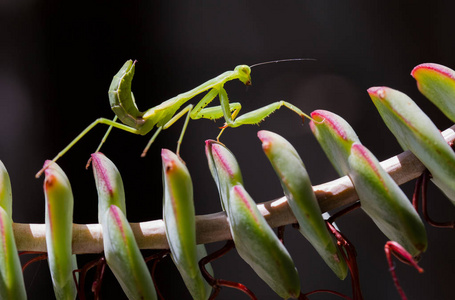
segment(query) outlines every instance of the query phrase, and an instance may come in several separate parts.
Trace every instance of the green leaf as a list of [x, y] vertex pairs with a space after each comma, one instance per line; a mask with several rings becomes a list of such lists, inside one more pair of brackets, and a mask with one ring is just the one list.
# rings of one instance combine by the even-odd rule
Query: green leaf
[[252, 268], [279, 296], [285, 299], [298, 297], [300, 293], [300, 282], [297, 270], [288, 252], [282, 243], [278, 239], [273, 231], [257, 208], [256, 204], [246, 191], [242, 185], [237, 185], [232, 187], [230, 192], [228, 216], [232, 235], [236, 248], [239, 254]]
[[123, 290], [129, 299], [158, 299], [151, 276], [135, 240], [134, 234], [122, 210], [117, 205], [111, 205], [106, 213], [102, 226], [103, 230], [103, 239], [106, 261], [109, 266], [122, 287]]
[[91, 155], [93, 164], [92, 164], [98, 195], [98, 218], [101, 225], [102, 218], [106, 213], [111, 205], [117, 205], [123, 212], [126, 216], [126, 209], [124, 188], [121, 176], [116, 166], [103, 154], [98, 152]]
[[[326, 153], [334, 153], [330, 156], [337, 159], [337, 165], [342, 165], [346, 169], [344, 175], [348, 175], [353, 183], [359, 197], [362, 208], [388, 238], [399, 243], [415, 256], [425, 250], [427, 245], [426, 233], [422, 222], [408, 199], [388, 173], [383, 170], [375, 156], [358, 141], [353, 139], [346, 139], [344, 134], [339, 132], [349, 132], [352, 137], [354, 131], [350, 125], [340, 117], [334, 114], [323, 111], [317, 111], [325, 118], [323, 122], [312, 122], [313, 132], [328, 132], [324, 135], [324, 139], [335, 139], [335, 141], [322, 140], [317, 136], [318, 140]], [[347, 140], [351, 143], [349, 148], [345, 146]]]
[[279, 135], [269, 131], [262, 130], [258, 132], [258, 136], [262, 142], [262, 146], [265, 153], [272, 165], [280, 181], [290, 207], [294, 214], [299, 224], [299, 231], [304, 235], [317, 251], [328, 265], [340, 279], [344, 279], [347, 275], [347, 266], [333, 236], [329, 232], [326, 224], [322, 217], [322, 213], [313, 190], [309, 176], [301, 159], [294, 147], [289, 142]]
[[[14, 237], [11, 218], [3, 207], [0, 205], [0, 282], [0, 299], [27, 299], [23, 275]], [[0, 184], [5, 184], [2, 181]]]
[[[57, 299], [75, 299], [77, 292], [76, 286], [73, 278], [72, 271], [77, 269], [76, 260], [76, 256], [72, 254], [73, 197], [71, 187], [68, 179], [64, 172], [56, 163], [52, 163], [45, 171], [44, 189], [46, 202], [45, 218], [48, 259], [55, 295]], [[46, 161], [45, 165], [51, 162]]]
[[395, 136], [400, 144], [405, 150], [409, 149], [426, 167], [432, 174], [432, 180], [455, 205], [455, 153], [444, 139], [435, 125], [423, 111], [405, 94], [393, 89], [386, 87], [374, 87], [367, 90], [370, 96], [384, 121], [389, 129]]
[[100, 152], [92, 154], [92, 161], [96, 185], [99, 198], [99, 221], [103, 230], [103, 240], [106, 262], [113, 272], [129, 299], [157, 299], [155, 288], [149, 271], [137, 244], [132, 230], [125, 216], [125, 198], [123, 184], [118, 170], [112, 162]]
[[[164, 148], [161, 153], [163, 165], [163, 180], [164, 186], [163, 215], [167, 237], [170, 248], [172, 258], [193, 298], [194, 299], [208, 299], [212, 290], [210, 285], [205, 281], [199, 268], [198, 260], [206, 256], [205, 245], [196, 245], [195, 214], [193, 196], [193, 187], [191, 178], [187, 168], [177, 155]], [[199, 257], [198, 253], [204, 256]]]
[[300, 283], [298, 273], [289, 254], [257, 208], [256, 204], [244, 190], [239, 166], [233, 154], [223, 144], [213, 141], [206, 141], [206, 153], [213, 176], [218, 186], [221, 200], [224, 205], [229, 221], [231, 234], [239, 254], [252, 268], [277, 294], [283, 298], [297, 297], [300, 292]]
[[21, 265], [16, 246], [15, 239], [12, 227], [12, 200], [11, 185], [10, 178], [4, 165], [0, 160], [0, 263], [0, 299], [26, 299], [26, 293]]
[[427, 63], [416, 66], [412, 71], [411, 74], [416, 80], [419, 91], [424, 95], [434, 104], [451, 120], [455, 123], [455, 71], [442, 65], [431, 63]]
[[0, 207], [2, 207], [8, 215], [12, 218], [12, 199], [11, 184], [10, 180], [9, 175], [3, 163], [0, 160]]
[[231, 187], [237, 184], [243, 184], [243, 181], [239, 166], [232, 152], [221, 144], [213, 140], [207, 140], [205, 149], [209, 167], [212, 175], [218, 188], [223, 210], [227, 210], [227, 204], [229, 197], [229, 191]]
[[340, 176], [343, 176], [347, 174], [349, 170], [347, 163], [347, 158], [350, 153], [350, 149], [353, 143], [360, 143], [359, 138], [352, 128], [344, 119], [333, 113], [323, 110], [316, 110], [310, 114], [314, 121], [310, 121], [310, 127], [314, 135], [320, 144], [323, 150]]
[[351, 154], [348, 161], [350, 168], [349, 176], [353, 182], [360, 199], [362, 208], [372, 219], [378, 227], [389, 239], [397, 242], [405, 248], [410, 253], [415, 256], [426, 250], [427, 246], [427, 238], [425, 229], [423, 223], [411, 203], [403, 192], [384, 169], [381, 167], [379, 162], [367, 148], [360, 144], [355, 143], [351, 149]]

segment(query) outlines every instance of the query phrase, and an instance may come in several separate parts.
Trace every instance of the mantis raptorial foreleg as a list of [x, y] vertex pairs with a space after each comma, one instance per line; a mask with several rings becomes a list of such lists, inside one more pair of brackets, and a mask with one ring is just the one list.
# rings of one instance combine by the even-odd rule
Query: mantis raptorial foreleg
[[247, 113], [237, 117], [231, 124], [226, 123], [224, 128], [229, 127], [238, 127], [242, 125], [247, 125], [258, 124], [275, 111], [284, 106], [295, 112], [303, 118], [305, 117], [311, 120], [311, 117], [304, 113], [298, 108], [290, 103], [283, 101], [280, 101], [273, 103], [263, 107]]

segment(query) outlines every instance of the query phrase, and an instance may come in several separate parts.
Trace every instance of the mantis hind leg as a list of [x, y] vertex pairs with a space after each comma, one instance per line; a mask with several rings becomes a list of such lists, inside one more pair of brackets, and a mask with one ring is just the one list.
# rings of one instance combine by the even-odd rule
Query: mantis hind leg
[[99, 118], [93, 122], [85, 129], [74, 139], [61, 151], [53, 158], [51, 162], [47, 163], [35, 176], [37, 179], [49, 165], [57, 161], [61, 157], [69, 150], [83, 137], [92, 129], [98, 124], [104, 124], [121, 129], [128, 132], [136, 134], [140, 134], [140, 131], [123, 124], [118, 123], [108, 119], [103, 118]]

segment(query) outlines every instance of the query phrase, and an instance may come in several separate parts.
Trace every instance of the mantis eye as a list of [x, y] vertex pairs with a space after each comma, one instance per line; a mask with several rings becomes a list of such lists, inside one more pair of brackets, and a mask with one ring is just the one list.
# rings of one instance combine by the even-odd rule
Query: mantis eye
[[247, 75], [249, 75], [251, 71], [250, 67], [246, 65], [243, 65], [241, 68], [241, 72]]
[[248, 76], [251, 72], [251, 68], [249, 66], [245, 65], [239, 65], [234, 69], [238, 72], [243, 75], [247, 75]]

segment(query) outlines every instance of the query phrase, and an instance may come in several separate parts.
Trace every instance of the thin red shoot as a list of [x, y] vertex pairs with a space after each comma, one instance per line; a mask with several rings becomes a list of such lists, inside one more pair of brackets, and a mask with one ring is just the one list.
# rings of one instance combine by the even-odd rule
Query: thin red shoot
[[420, 266], [419, 267], [412, 256], [398, 243], [393, 241], [386, 242], [384, 249], [388, 263], [390, 272], [395, 285], [398, 292], [402, 300], [408, 300], [403, 290], [400, 285], [397, 277], [395, 271], [395, 266], [392, 260], [392, 253], [396, 257], [401, 261], [414, 267], [422, 274], [423, 270]]
[[429, 180], [431, 175], [427, 169], [421, 176], [417, 179], [413, 196], [413, 204], [416, 210], [418, 209], [418, 199], [420, 196], [420, 192], [421, 190], [422, 206], [422, 213], [424, 218], [428, 224], [434, 227], [443, 228], [450, 228], [455, 229], [455, 221], [441, 222], [435, 221], [430, 217], [428, 212], [427, 189]]
[[202, 274], [205, 279], [212, 287], [214, 291], [213, 292], [209, 299], [215, 299], [219, 293], [222, 286], [227, 287], [238, 289], [247, 295], [253, 300], [257, 300], [257, 299], [253, 292], [248, 289], [247, 287], [240, 283], [215, 278], [206, 270], [205, 265], [223, 256], [228, 252], [235, 247], [233, 240], [228, 240], [224, 247], [207, 256], [203, 258], [199, 261], [199, 266], [201, 270]]
[[[78, 291], [78, 295], [80, 300], [86, 300], [85, 291], [85, 281], [87, 273], [90, 269], [96, 266], [97, 267], [96, 274], [94, 280], [92, 284], [91, 290], [94, 294], [94, 299], [100, 299], [100, 293], [102, 280], [104, 276], [104, 272], [106, 263], [104, 256], [101, 257], [89, 262], [89, 263], [85, 264], [83, 268], [79, 269], [73, 270], [73, 279], [76, 285]], [[79, 281], [77, 280], [76, 273], [80, 273]]]
[[23, 251], [19, 253], [19, 256], [31, 254], [40, 254], [40, 255], [33, 258], [26, 262], [22, 267], [22, 272], [24, 272], [27, 267], [33, 263], [37, 261], [39, 261], [47, 259], [47, 253], [43, 252], [29, 251]]
[[[335, 237], [337, 241], [337, 244], [340, 249], [343, 256], [348, 265], [351, 274], [351, 278], [353, 294], [354, 300], [362, 300], [363, 298], [360, 287], [359, 278], [360, 280], [356, 259], [357, 254], [354, 246], [331, 224], [338, 218], [345, 215], [361, 206], [360, 202], [356, 202], [332, 215], [326, 222], [329, 230]], [[300, 300], [308, 300], [308, 296], [318, 293], [329, 293], [338, 296], [342, 298], [351, 300], [351, 298], [345, 295], [335, 291], [323, 289], [312, 291], [305, 294], [301, 293], [299, 297]], [[293, 228], [299, 229], [298, 224], [293, 224]]]
[[332, 224], [336, 221], [335, 220], [361, 207], [361, 205], [360, 201], [358, 201], [353, 204], [349, 206], [348, 206], [334, 214], [326, 221], [330, 223], [331, 224]]
[[147, 263], [153, 260], [153, 263], [151, 269], [151, 275], [155, 288], [158, 298], [163, 300], [164, 298], [159, 289], [156, 281], [155, 274], [156, 268], [159, 262], [166, 257], [170, 253], [170, 249], [165, 249], [145, 258], [145, 262]]
[[356, 259], [357, 254], [355, 248], [351, 242], [334, 227], [331, 223], [327, 222], [328, 227], [330, 232], [334, 235], [337, 241], [337, 244], [341, 251], [340, 251], [348, 266], [351, 276], [351, 284], [353, 292], [353, 300], [363, 300], [363, 297], [360, 286], [360, 277], [357, 264]]

